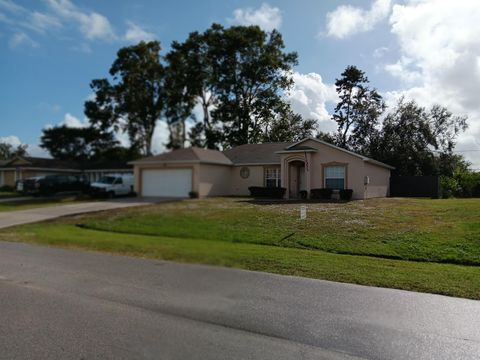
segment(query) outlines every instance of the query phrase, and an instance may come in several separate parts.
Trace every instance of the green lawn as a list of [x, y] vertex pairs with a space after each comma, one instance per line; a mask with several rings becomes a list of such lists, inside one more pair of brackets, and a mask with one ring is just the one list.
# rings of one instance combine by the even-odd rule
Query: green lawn
[[12, 191], [0, 191], [0, 199], [11, 198], [21, 196], [17, 193]]
[[0, 232], [0, 239], [12, 241], [20, 240], [50, 245], [81, 248], [170, 260], [211, 264], [369, 285], [389, 287], [480, 299], [480, 207], [480, 199], [452, 199], [440, 200], [418, 199], [381, 199], [334, 204], [318, 203], [307, 204], [308, 214], [306, 222], [299, 220], [299, 204], [257, 204], [246, 199], [219, 198], [217, 199], [192, 200], [119, 210], [100, 214], [79, 216], [46, 223], [21, 226]]

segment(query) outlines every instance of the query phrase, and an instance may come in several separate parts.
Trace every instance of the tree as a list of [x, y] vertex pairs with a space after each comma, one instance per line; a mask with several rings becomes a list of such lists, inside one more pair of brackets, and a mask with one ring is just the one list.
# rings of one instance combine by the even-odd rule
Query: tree
[[21, 144], [17, 146], [16, 147], [11, 144], [4, 142], [0, 142], [0, 160], [8, 160], [13, 158], [17, 156], [28, 156], [28, 152], [27, 151], [28, 145], [24, 144]]
[[97, 79], [92, 81], [90, 85], [95, 94], [95, 99], [85, 102], [85, 113], [93, 125], [105, 129], [121, 130], [127, 133], [133, 148], [140, 149], [145, 156], [151, 154], [152, 137], [157, 123], [164, 110], [164, 68], [161, 62], [160, 53], [160, 43], [156, 41], [142, 42], [136, 45], [122, 48], [117, 52], [117, 57], [111, 67], [109, 72], [112, 77], [111, 83], [108, 79]]
[[218, 74], [214, 91], [218, 98], [218, 104], [212, 112], [212, 118], [223, 123], [224, 127], [224, 133], [223, 146], [230, 147], [243, 144], [260, 142], [262, 138], [262, 130], [285, 113], [286, 104], [282, 96], [283, 92], [289, 89], [293, 83], [290, 73], [293, 66], [297, 64], [297, 54], [293, 52], [289, 53], [284, 52], [284, 44], [281, 34], [275, 30], [269, 33], [265, 33], [257, 26], [235, 26], [225, 29], [221, 29], [221, 35], [213, 45], [218, 69]]
[[435, 174], [446, 175], [454, 171], [457, 166], [462, 166], [460, 159], [452, 153], [456, 138], [460, 132], [466, 130], [466, 117], [453, 116], [446, 108], [436, 105], [428, 111], [413, 101], [407, 101], [402, 97], [394, 109], [385, 117], [382, 128], [372, 143], [372, 157], [396, 167], [395, 174], [400, 175], [431, 175]]
[[[190, 116], [195, 105], [199, 105], [203, 113], [203, 118], [195, 124], [194, 128], [189, 135], [190, 144], [214, 149], [219, 148], [222, 136], [222, 130], [219, 123], [212, 119], [210, 112], [217, 103], [215, 91], [216, 82], [219, 75], [217, 63], [218, 58], [216, 54], [215, 45], [219, 43], [218, 39], [222, 37], [223, 27], [214, 23], [205, 33], [191, 32], [183, 44], [175, 41], [171, 45], [172, 50], [166, 55], [167, 66], [166, 70], [167, 108], [166, 115], [168, 124], [178, 121], [185, 123], [185, 119]], [[182, 136], [185, 136], [185, 125], [182, 125], [184, 130]], [[173, 127], [174, 131], [179, 130]]]
[[353, 66], [348, 66], [341, 75], [341, 78], [336, 80], [335, 84], [340, 100], [334, 111], [333, 120], [337, 121], [338, 131], [336, 143], [339, 146], [363, 153], [369, 153], [371, 142], [377, 133], [376, 128], [379, 122], [379, 118], [386, 108], [382, 98], [375, 89], [370, 89], [367, 85], [369, 81], [364, 72]]
[[327, 132], [319, 131], [318, 133], [317, 131], [316, 138], [318, 139], [329, 143], [335, 145], [337, 140], [336, 136], [331, 133]]
[[[214, 24], [203, 33], [192, 32], [184, 43], [173, 42], [171, 51], [166, 57], [168, 65], [166, 69], [167, 106], [167, 118], [184, 122], [195, 105], [199, 105], [203, 111], [203, 118], [194, 125], [189, 134], [190, 143], [211, 148], [216, 148], [254, 142], [260, 142], [264, 136], [263, 129], [271, 126], [288, 108], [282, 97], [282, 92], [292, 85], [290, 70], [297, 62], [297, 53], [285, 53], [283, 39], [277, 31], [266, 33], [256, 26], [238, 26], [226, 28], [218, 24]], [[182, 136], [182, 132], [176, 126], [171, 128], [175, 137]]]
[[268, 124], [262, 139], [263, 142], [296, 142], [308, 137], [313, 136], [313, 132], [316, 128], [316, 121], [313, 119], [303, 119], [301, 115], [296, 114], [289, 110], [286, 114], [280, 115], [272, 124]]
[[91, 127], [79, 128], [73, 128], [63, 125], [50, 128], [44, 130], [40, 141], [40, 147], [48, 151], [51, 156], [57, 159], [66, 160], [77, 161], [83, 164], [89, 161], [99, 159], [110, 151], [118, 146], [118, 142], [112, 133]]

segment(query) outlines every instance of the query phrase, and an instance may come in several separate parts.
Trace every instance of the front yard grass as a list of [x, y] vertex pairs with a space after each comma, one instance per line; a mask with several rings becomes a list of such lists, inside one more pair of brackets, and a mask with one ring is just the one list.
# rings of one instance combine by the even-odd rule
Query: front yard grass
[[18, 193], [11, 191], [0, 191], [0, 199], [12, 198], [20, 196]]
[[227, 198], [192, 200], [78, 216], [45, 223], [20, 226], [0, 231], [0, 240], [25, 241], [49, 245], [80, 248], [169, 260], [218, 265], [361, 284], [429, 292], [480, 300], [480, 199], [454, 199], [440, 200], [418, 199], [378, 199], [337, 204], [313, 203], [307, 205], [308, 213], [306, 221], [299, 221], [299, 204], [255, 203], [248, 199]]

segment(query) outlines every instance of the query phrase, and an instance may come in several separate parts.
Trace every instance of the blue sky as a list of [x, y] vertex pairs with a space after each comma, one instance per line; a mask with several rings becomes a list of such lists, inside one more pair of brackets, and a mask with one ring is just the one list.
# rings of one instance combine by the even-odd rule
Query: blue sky
[[[305, 116], [317, 118], [321, 130], [331, 130], [335, 127], [328, 118], [335, 100], [333, 83], [347, 65], [355, 64], [366, 72], [373, 86], [379, 89], [390, 104], [401, 95], [413, 98], [427, 106], [436, 101], [450, 107], [453, 111], [470, 117], [470, 129], [461, 139], [458, 150], [480, 149], [480, 113], [471, 94], [480, 89], [480, 42], [478, 38], [480, 11], [478, 1], [463, 0], [454, 6], [444, 0], [376, 0], [320, 1], [316, 0], [282, 1], [219, 1], [215, 0], [193, 1], [112, 1], [48, 0], [24, 1], [0, 0], [0, 138], [28, 143], [33, 154], [42, 154], [37, 145], [41, 130], [45, 126], [66, 123], [71, 126], [81, 126], [84, 120], [83, 103], [90, 94], [89, 83], [92, 78], [105, 77], [118, 49], [142, 39], [159, 39], [165, 51], [173, 40], [183, 40], [190, 31], [207, 29], [213, 21], [224, 24], [257, 24], [266, 30], [277, 28], [283, 35], [288, 50], [299, 52], [299, 63], [294, 74], [296, 84], [288, 98], [295, 110]], [[166, 129], [158, 126], [156, 151], [161, 151]], [[468, 151], [466, 155], [480, 167], [480, 153]]]

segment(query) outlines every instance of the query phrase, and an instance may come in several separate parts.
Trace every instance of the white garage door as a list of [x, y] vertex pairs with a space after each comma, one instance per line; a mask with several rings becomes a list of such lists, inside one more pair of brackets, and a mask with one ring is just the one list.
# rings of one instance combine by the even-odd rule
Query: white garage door
[[192, 169], [161, 169], [163, 170], [154, 169], [150, 170], [143, 170], [142, 175], [142, 196], [180, 197], [188, 197], [189, 192], [192, 190]]

